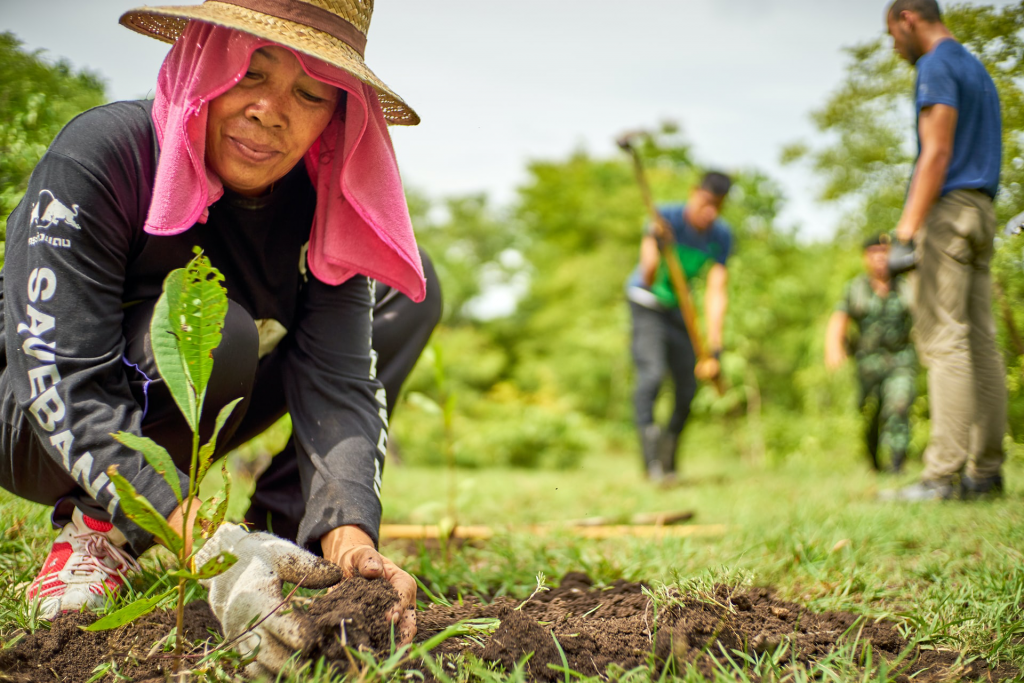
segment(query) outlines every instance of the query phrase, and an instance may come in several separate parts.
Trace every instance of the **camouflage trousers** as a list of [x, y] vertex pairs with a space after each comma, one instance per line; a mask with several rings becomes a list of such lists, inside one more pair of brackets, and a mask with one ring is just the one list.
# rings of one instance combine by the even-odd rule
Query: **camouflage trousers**
[[858, 375], [860, 382], [860, 408], [866, 423], [866, 444], [873, 467], [877, 470], [883, 469], [880, 455], [883, 450], [889, 453], [891, 470], [897, 471], [901, 468], [907, 453], [911, 438], [909, 417], [916, 391], [916, 368], [912, 366], [891, 365], [884, 357], [872, 356], [858, 359]]

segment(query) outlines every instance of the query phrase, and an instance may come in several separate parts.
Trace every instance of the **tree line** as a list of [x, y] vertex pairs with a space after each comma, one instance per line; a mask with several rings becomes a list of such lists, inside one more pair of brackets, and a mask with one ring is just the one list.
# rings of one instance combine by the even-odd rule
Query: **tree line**
[[[462, 466], [570, 467], [595, 450], [634, 451], [631, 417], [632, 369], [628, 351], [629, 323], [622, 285], [635, 263], [646, 212], [627, 158], [576, 152], [563, 159], [534, 160], [511, 205], [496, 207], [483, 194], [437, 199], [409, 191], [409, 202], [419, 240], [435, 261], [445, 300], [445, 314], [429, 353], [408, 382], [405, 395], [453, 403], [448, 426], [420, 400], [403, 401], [391, 430], [398, 455], [409, 461], [441, 464], [447, 449]], [[913, 71], [896, 59], [885, 38], [876, 38], [847, 49], [847, 71], [820, 108], [810, 114], [821, 135], [812, 142], [796, 142], [781, 151], [785, 162], [807, 164], [821, 181], [821, 200], [846, 208], [833, 239], [807, 242], [777, 221], [785, 197], [777, 184], [759, 169], [734, 169], [736, 182], [722, 215], [735, 231], [723, 365], [728, 388], [723, 395], [702, 387], [694, 404], [696, 418], [726, 423], [723, 451], [771, 463], [837, 436], [859, 433], [852, 373], [829, 376], [822, 362], [824, 325], [847, 281], [860, 270], [860, 239], [867, 234], [895, 227], [915, 153], [912, 103]], [[23, 193], [29, 173], [54, 135], [76, 113], [106, 100], [100, 78], [24, 50], [12, 34], [0, 34], [0, 210], [5, 219]], [[947, 9], [945, 19], [955, 35], [985, 63], [1000, 90], [1004, 122], [1004, 165], [996, 212], [1001, 222], [1024, 210], [1024, 95], [1019, 84], [1024, 74], [1024, 2], [1002, 7], [957, 5]], [[1024, 442], [1024, 236], [1000, 238], [993, 268], [1000, 342], [1007, 364], [1012, 439]], [[704, 169], [681, 129], [666, 123], [641, 149], [657, 201], [683, 200]], [[917, 402], [914, 450], [920, 451], [926, 440], [927, 401], [922, 380]], [[515, 300], [514, 311], [491, 318], [485, 305], [500, 293]]]

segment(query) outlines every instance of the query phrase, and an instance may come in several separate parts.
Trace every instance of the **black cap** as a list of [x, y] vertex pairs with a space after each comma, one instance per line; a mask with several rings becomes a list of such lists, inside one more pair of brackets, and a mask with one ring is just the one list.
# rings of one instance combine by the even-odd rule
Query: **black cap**
[[892, 242], [891, 236], [885, 232], [872, 235], [863, 241], [863, 249], [866, 250], [871, 247], [880, 245], [885, 246], [889, 246]]

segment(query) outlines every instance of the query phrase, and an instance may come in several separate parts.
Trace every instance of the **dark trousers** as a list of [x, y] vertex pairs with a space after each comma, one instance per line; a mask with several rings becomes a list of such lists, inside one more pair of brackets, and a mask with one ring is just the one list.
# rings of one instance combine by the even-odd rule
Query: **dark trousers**
[[673, 411], [666, 430], [671, 435], [677, 438], [682, 433], [689, 415], [691, 404], [696, 392], [697, 385], [694, 373], [696, 360], [694, 351], [679, 309], [655, 310], [630, 301], [629, 305], [632, 319], [631, 353], [636, 367], [636, 386], [634, 394], [635, 422], [640, 430], [654, 423], [654, 405], [666, 375], [670, 373], [673, 380], [675, 396]]
[[[239, 305], [230, 301], [220, 346], [214, 351], [214, 367], [207, 391], [200, 430], [202, 443], [210, 437], [219, 409], [239, 396], [244, 397], [221, 432], [216, 457], [221, 456], [262, 433], [286, 413], [283, 368], [288, 338], [264, 358], [258, 359], [259, 340], [254, 319]], [[54, 524], [59, 526], [69, 521], [74, 506], [96, 519], [110, 519], [107, 511], [95, 502], [43, 448], [28, 423], [28, 417], [11, 402], [6, 403], [0, 425], [0, 461], [0, 486], [20, 497], [46, 505], [54, 505]], [[386, 389], [389, 417], [404, 381], [417, 361], [442, 313], [441, 294], [431, 260], [421, 252], [428, 287], [425, 301], [416, 304], [396, 290], [378, 284], [373, 323], [374, 349], [378, 352], [377, 375]], [[123, 324], [125, 340], [125, 366], [134, 398], [144, 410], [142, 433], [166, 447], [180, 470], [189, 471], [192, 433], [158, 374], [148, 337], [154, 302], [147, 302], [127, 308]], [[247, 519], [258, 529], [272, 528], [278, 535], [294, 540], [305, 507], [292, 438], [257, 482]], [[8, 381], [4, 371], [0, 382]]]

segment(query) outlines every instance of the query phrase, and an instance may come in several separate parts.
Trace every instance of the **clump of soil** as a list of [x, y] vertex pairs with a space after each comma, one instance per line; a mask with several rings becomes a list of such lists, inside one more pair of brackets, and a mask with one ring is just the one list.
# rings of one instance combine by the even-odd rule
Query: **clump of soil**
[[[66, 613], [55, 619], [48, 628], [27, 635], [12, 647], [0, 651], [0, 681], [16, 683], [81, 683], [89, 679], [97, 666], [111, 660], [115, 661], [119, 672], [139, 681], [151, 678], [162, 680], [165, 667], [169, 669], [170, 659], [146, 659], [153, 645], [165, 637], [176, 625], [176, 612], [159, 610], [118, 629], [96, 632], [83, 631], [80, 627], [92, 623], [98, 617], [88, 613]], [[210, 637], [210, 631], [220, 633], [220, 626], [206, 602], [192, 602], [185, 608], [184, 634], [189, 641], [203, 641]]]
[[500, 613], [501, 623], [483, 649], [481, 656], [484, 660], [501, 663], [508, 671], [512, 669], [525, 654], [532, 652], [534, 656], [525, 664], [525, 669], [528, 674], [542, 678], [548, 677], [549, 671], [546, 665], [550, 662], [561, 662], [550, 631], [542, 626], [534, 619], [506, 604]]
[[344, 647], [381, 652], [389, 650], [392, 642], [392, 625], [383, 617], [398, 602], [398, 595], [389, 582], [383, 579], [368, 580], [360, 576], [342, 581], [334, 590], [312, 601], [307, 612], [321, 635], [319, 644], [310, 653], [313, 658], [323, 656], [330, 660], [347, 662]]

